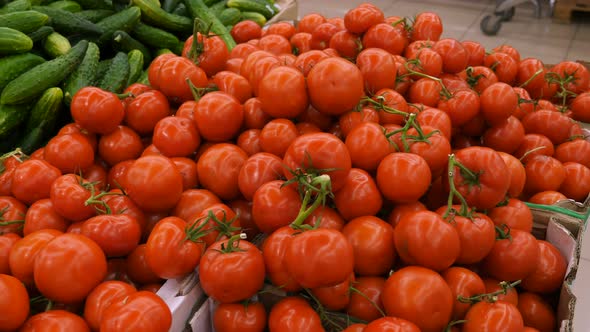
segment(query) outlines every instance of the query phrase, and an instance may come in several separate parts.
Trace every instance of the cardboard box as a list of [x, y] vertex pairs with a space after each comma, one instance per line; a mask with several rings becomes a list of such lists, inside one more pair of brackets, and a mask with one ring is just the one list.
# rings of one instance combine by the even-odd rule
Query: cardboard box
[[282, 21], [293, 21], [297, 20], [298, 16], [298, 5], [297, 0], [276, 0], [275, 4], [280, 8], [279, 13], [267, 21], [267, 25], [277, 22]]
[[168, 305], [172, 313], [173, 318], [170, 332], [180, 332], [185, 331], [189, 321], [193, 315], [196, 309], [200, 307], [207, 297], [198, 283], [198, 270], [183, 278], [167, 280], [157, 293]]

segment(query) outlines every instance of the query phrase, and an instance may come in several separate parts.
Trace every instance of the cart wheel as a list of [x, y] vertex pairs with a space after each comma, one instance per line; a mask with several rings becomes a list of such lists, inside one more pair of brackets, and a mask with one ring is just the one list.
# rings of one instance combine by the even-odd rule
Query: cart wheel
[[502, 20], [506, 22], [511, 20], [515, 14], [515, 7], [511, 7], [511, 8], [501, 12], [495, 14], [498, 16], [498, 15], [501, 16]]
[[500, 29], [501, 27], [502, 20], [502, 16], [495, 16], [489, 15], [484, 17], [480, 23], [480, 27], [483, 33], [487, 35], [496, 35]]

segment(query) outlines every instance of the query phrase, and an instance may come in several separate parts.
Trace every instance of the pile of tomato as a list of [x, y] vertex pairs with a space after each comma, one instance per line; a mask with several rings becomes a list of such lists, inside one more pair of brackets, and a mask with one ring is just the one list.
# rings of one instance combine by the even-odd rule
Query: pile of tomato
[[[197, 270], [203, 291], [219, 304], [212, 317], [216, 331], [398, 331], [411, 332], [552, 331], [557, 328], [556, 302], [568, 262], [552, 244], [532, 236], [533, 216], [525, 201], [549, 205], [566, 198], [583, 201], [590, 191], [590, 145], [579, 122], [590, 122], [590, 73], [580, 63], [565, 61], [549, 68], [538, 59], [522, 59], [517, 49], [505, 44], [487, 52], [479, 42], [440, 38], [444, 27], [435, 13], [421, 13], [412, 21], [399, 17], [387, 17], [374, 5], [361, 4], [338, 19], [309, 13], [296, 24], [278, 22], [263, 30], [252, 21], [239, 22], [230, 32], [239, 44], [230, 52], [218, 36], [199, 34], [188, 39], [182, 56], [162, 54], [149, 67], [149, 85], [133, 84], [120, 96], [91, 86], [81, 89], [70, 104], [73, 123], [67, 124], [42, 148], [27, 156], [18, 150], [1, 157], [0, 186], [0, 331], [169, 331], [172, 316], [165, 302], [155, 294], [166, 279], [181, 278]], [[257, 301], [270, 289], [286, 295], [271, 304]]]

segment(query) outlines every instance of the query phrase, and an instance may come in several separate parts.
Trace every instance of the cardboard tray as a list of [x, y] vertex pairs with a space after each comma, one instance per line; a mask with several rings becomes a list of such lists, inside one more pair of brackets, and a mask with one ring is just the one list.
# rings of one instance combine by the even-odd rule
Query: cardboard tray
[[275, 4], [281, 9], [275, 16], [268, 20], [266, 25], [281, 21], [293, 21], [297, 20], [298, 16], [298, 5], [297, 0], [276, 0]]

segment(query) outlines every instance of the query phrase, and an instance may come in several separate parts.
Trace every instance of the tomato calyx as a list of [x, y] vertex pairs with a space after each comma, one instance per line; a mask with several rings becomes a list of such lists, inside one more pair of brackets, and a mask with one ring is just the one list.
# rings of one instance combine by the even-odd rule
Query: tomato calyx
[[210, 85], [206, 87], [202, 88], [199, 88], [195, 86], [189, 78], [186, 78], [186, 81], [190, 89], [194, 99], [196, 101], [200, 100], [205, 94], [210, 92], [217, 91], [219, 90], [217, 86], [215, 85]]
[[[470, 208], [466, 200], [463, 196], [457, 189], [455, 185], [455, 168], [459, 168], [461, 175], [470, 188], [474, 185], [479, 185], [479, 177], [480, 173], [474, 173], [461, 163], [457, 161], [454, 154], [450, 154], [448, 158], [448, 179], [450, 191], [447, 202], [447, 209], [443, 216], [443, 219], [453, 221], [455, 215], [462, 216], [467, 218], [473, 220], [474, 209]], [[454, 208], [453, 204], [455, 197], [460, 201], [461, 207], [459, 211]]]
[[234, 222], [239, 219], [237, 215], [227, 221], [227, 215], [225, 210], [221, 210], [223, 215], [221, 219], [217, 218], [213, 211], [208, 211], [207, 216], [198, 219], [194, 223], [201, 224], [207, 224], [212, 221], [214, 225], [210, 231], [216, 231], [220, 234], [217, 235], [215, 242], [221, 240], [224, 236], [228, 237], [228, 238], [241, 231], [241, 227], [237, 227], [233, 226]]
[[367, 324], [368, 322], [358, 319], [342, 313], [329, 311], [323, 306], [319, 300], [315, 297], [310, 289], [304, 287], [305, 293], [300, 295], [309, 302], [310, 302], [313, 309], [317, 312], [320, 317], [322, 324], [327, 331], [341, 331], [345, 328], [351, 323], [356, 323]]
[[474, 88], [478, 83], [481, 78], [486, 78], [486, 76], [482, 73], [478, 74], [474, 76], [474, 68], [470, 66], [465, 69], [466, 77], [466, 81], [468, 85], [472, 88]]
[[565, 73], [563, 78], [558, 74], [554, 72], [549, 72], [545, 74], [546, 81], [550, 84], [558, 84], [558, 90], [553, 97], [561, 99], [560, 112], [564, 113], [567, 109], [567, 101], [571, 98], [577, 97], [577, 94], [567, 88], [568, 84], [572, 83], [577, 80], [575, 75], [575, 71], [571, 73]]
[[512, 241], [511, 230], [509, 226], [505, 224], [501, 224], [503, 225], [499, 225], [495, 226], [495, 230], [497, 235], [495, 240], [507, 240]]
[[[332, 195], [331, 186], [331, 180], [328, 174], [315, 175], [330, 170], [317, 170], [308, 168], [307, 171], [298, 170], [292, 173], [295, 175], [291, 180], [284, 182], [283, 187], [291, 184], [297, 182], [300, 195], [303, 195], [301, 207], [297, 217], [295, 219], [290, 225], [293, 229], [301, 231], [316, 229], [320, 226], [321, 215], [318, 220], [313, 226], [304, 224], [304, 222], [317, 208], [326, 204], [326, 198]], [[309, 205], [312, 200], [314, 202]]]
[[246, 250], [239, 248], [239, 241], [242, 240], [246, 240], [247, 236], [245, 233], [240, 233], [242, 234], [237, 234], [230, 237], [227, 243], [223, 243], [220, 245], [220, 249], [214, 249], [223, 254], [227, 254], [237, 252], [242, 252]]
[[185, 237], [182, 241], [190, 241], [196, 243], [205, 243], [201, 239], [201, 238], [206, 236], [214, 230], [215, 229], [204, 229], [207, 227], [208, 223], [198, 223], [196, 222], [191, 224], [191, 225], [186, 227], [185, 232]]
[[[423, 142], [428, 144], [432, 144], [429, 138], [436, 134], [441, 132], [438, 130], [434, 130], [426, 135], [420, 125], [416, 120], [416, 114], [412, 113], [409, 113], [405, 124], [403, 128], [398, 129], [386, 134], [387, 139], [401, 132], [401, 139], [403, 146], [403, 152], [410, 152], [410, 146], [414, 143]], [[410, 128], [415, 129], [418, 135], [408, 135], [407, 133]], [[394, 144], [397, 151], [400, 151], [400, 147]]]
[[518, 280], [511, 283], [506, 281], [501, 281], [499, 284], [501, 288], [495, 292], [480, 294], [469, 297], [464, 297], [461, 295], [457, 296], [457, 300], [462, 303], [471, 304], [475, 304], [479, 302], [483, 302], [483, 301], [491, 303], [498, 301], [498, 295], [506, 295], [510, 289], [514, 288], [521, 283], [521, 280]]
[[402, 76], [414, 75], [420, 77], [426, 78], [432, 80], [436, 82], [440, 85], [441, 89], [440, 93], [441, 97], [448, 100], [448, 99], [452, 98], [452, 94], [443, 83], [442, 79], [423, 73], [413, 70], [409, 65], [415, 65], [421, 62], [417, 59], [413, 59], [405, 62], [404, 66], [408, 72], [407, 74], [401, 75]]
[[362, 98], [361, 101], [357, 107], [359, 110], [362, 109], [363, 105], [367, 104], [367, 103], [371, 105], [375, 110], [379, 111], [383, 111], [390, 114], [398, 115], [406, 117], [409, 114], [406, 112], [404, 112], [389, 106], [385, 105], [386, 100], [383, 95], [379, 95], [372, 98], [366, 97]]
[[14, 158], [17, 162], [21, 163], [30, 158], [29, 157], [29, 156], [24, 153], [21, 149], [22, 148], [17, 148], [14, 150], [6, 153], [1, 156], [0, 157], [0, 174], [3, 173], [6, 169], [5, 161], [11, 158]]
[[108, 196], [115, 196], [124, 195], [124, 193], [114, 192], [107, 192], [103, 191], [96, 194], [96, 186], [99, 182], [85, 182], [81, 176], [80, 179], [80, 185], [87, 190], [91, 191], [91, 195], [84, 203], [85, 206], [93, 205], [98, 214], [113, 214], [112, 210], [111, 210], [106, 201], [101, 198]]

